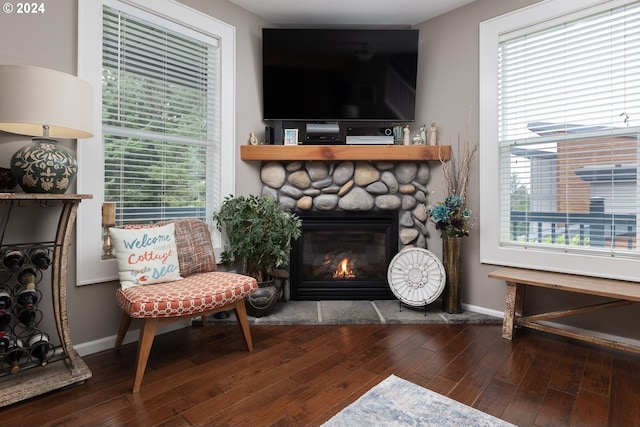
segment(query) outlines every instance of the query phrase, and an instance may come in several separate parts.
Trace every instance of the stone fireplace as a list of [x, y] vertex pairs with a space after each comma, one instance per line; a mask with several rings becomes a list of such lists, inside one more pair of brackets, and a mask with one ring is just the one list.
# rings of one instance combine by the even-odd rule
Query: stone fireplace
[[[391, 259], [398, 251], [407, 246], [426, 247], [427, 228], [426, 223], [427, 184], [430, 174], [427, 162], [397, 161], [271, 161], [261, 163], [262, 195], [272, 195], [283, 205], [297, 212], [303, 220], [303, 230], [305, 226], [305, 220], [318, 222], [319, 217], [323, 219], [322, 232], [316, 232], [315, 240], [322, 239], [326, 242], [342, 240], [338, 247], [325, 250], [330, 263], [342, 262], [331, 258], [340, 256], [341, 251], [348, 252], [355, 256], [381, 257], [375, 279], [364, 279], [362, 270], [359, 278], [343, 277], [339, 286], [329, 283], [335, 279], [324, 277], [320, 280], [313, 278], [307, 282], [325, 282], [313, 290], [299, 277], [303, 264], [291, 267], [290, 282], [292, 299], [388, 299], [393, 298], [386, 282], [386, 270]], [[355, 225], [360, 225], [366, 217], [385, 216], [385, 212], [390, 218], [394, 233], [381, 235], [382, 231], [363, 231], [354, 233]], [[305, 253], [304, 238], [293, 247], [292, 263], [301, 261]], [[387, 246], [390, 238], [394, 240], [384, 249], [383, 254], [372, 255], [366, 252], [372, 243], [380, 243], [381, 238]], [[330, 225], [335, 225], [338, 231], [332, 238], [325, 233]], [[361, 218], [350, 223], [348, 218], [356, 218], [359, 213]], [[347, 223], [342, 222], [347, 217]]]

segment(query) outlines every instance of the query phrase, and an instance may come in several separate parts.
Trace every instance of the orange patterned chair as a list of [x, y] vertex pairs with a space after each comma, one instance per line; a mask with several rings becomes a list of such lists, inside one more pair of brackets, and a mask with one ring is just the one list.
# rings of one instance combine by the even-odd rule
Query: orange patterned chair
[[115, 345], [116, 351], [120, 348], [132, 319], [139, 319], [141, 323], [136, 366], [133, 387], [133, 394], [139, 391], [157, 327], [164, 324], [200, 316], [204, 326], [206, 316], [217, 312], [234, 310], [249, 352], [253, 349], [244, 299], [258, 288], [256, 280], [251, 277], [234, 273], [215, 271], [216, 263], [208, 227], [203, 221], [191, 219], [166, 222], [159, 225], [175, 224], [175, 246], [182, 279], [173, 281], [138, 286], [122, 287], [116, 291], [116, 299], [123, 312], [121, 323]]

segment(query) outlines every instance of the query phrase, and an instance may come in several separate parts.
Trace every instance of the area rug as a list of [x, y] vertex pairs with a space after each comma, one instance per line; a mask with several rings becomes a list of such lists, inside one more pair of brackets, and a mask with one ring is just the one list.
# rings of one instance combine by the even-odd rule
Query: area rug
[[386, 426], [436, 426], [440, 427], [463, 426], [485, 426], [498, 427], [515, 426], [502, 420], [395, 376], [391, 375], [321, 426], [323, 427]]

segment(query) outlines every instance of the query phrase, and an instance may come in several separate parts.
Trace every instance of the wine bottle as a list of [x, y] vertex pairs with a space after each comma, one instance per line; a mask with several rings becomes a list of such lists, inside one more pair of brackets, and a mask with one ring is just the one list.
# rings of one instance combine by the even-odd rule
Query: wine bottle
[[5, 311], [9, 310], [12, 304], [12, 300], [11, 295], [8, 289], [2, 288], [0, 288], [0, 314]]
[[8, 290], [0, 288], [0, 332], [6, 332], [10, 331], [11, 319], [11, 315], [9, 310], [12, 304], [12, 300], [11, 295]]
[[16, 248], [8, 248], [3, 252], [2, 257], [2, 262], [5, 268], [12, 272], [16, 272], [24, 265], [25, 259], [24, 255], [22, 251]]
[[37, 323], [36, 318], [38, 311], [32, 307], [33, 308], [25, 308], [19, 311], [17, 315], [18, 320], [20, 324], [21, 324], [25, 327], [27, 331], [33, 331], [35, 328]]
[[12, 305], [12, 294], [9, 288], [2, 286], [0, 289], [0, 333], [5, 332], [10, 332], [11, 330], [12, 317], [11, 314], [10, 309]]
[[0, 331], [0, 354], [4, 354], [7, 350], [9, 346], [10, 342], [9, 341], [9, 335], [8, 333], [4, 331]]
[[49, 336], [45, 333], [37, 330], [29, 337], [28, 344], [31, 360], [43, 366], [47, 365], [53, 353], [53, 347], [50, 343]]
[[19, 338], [10, 335], [6, 335], [9, 339], [9, 343], [6, 351], [4, 354], [4, 360], [10, 367], [10, 372], [14, 374], [18, 373], [21, 367], [25, 354], [24, 345], [23, 341]]
[[35, 289], [37, 278], [37, 273], [35, 269], [31, 268], [25, 268], [19, 272], [17, 278], [18, 282], [28, 289]]
[[28, 287], [21, 290], [16, 296], [16, 300], [18, 304], [25, 309], [30, 310], [34, 308], [38, 301], [38, 293], [34, 287]]
[[5, 332], [3, 333], [7, 333], [11, 331], [11, 329], [12, 317], [10, 313], [6, 311], [4, 311], [4, 313], [0, 312], [0, 333]]
[[46, 270], [51, 264], [51, 260], [50, 251], [46, 248], [42, 246], [37, 246], [30, 249], [28, 253], [30, 261], [36, 267], [41, 270]]
[[36, 325], [36, 312], [35, 307], [39, 299], [38, 293], [35, 287], [35, 270], [28, 268], [21, 271], [18, 276], [18, 281], [25, 287], [16, 294], [16, 303], [23, 309], [19, 310], [17, 317], [20, 323], [25, 326], [28, 331], [30, 331], [34, 329]]
[[36, 289], [36, 271], [32, 268], [24, 268], [18, 275], [17, 281], [25, 287], [17, 293], [16, 298], [17, 303], [28, 310], [31, 310], [38, 303], [38, 293]]

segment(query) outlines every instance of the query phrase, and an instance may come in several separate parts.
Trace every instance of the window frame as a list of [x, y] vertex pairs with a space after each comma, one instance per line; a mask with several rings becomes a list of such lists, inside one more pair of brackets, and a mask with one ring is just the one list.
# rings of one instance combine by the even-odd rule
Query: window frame
[[[219, 194], [221, 198], [234, 192], [236, 147], [235, 140], [235, 80], [236, 46], [235, 28], [210, 16], [171, 0], [103, 0], [101, 1], [78, 1], [78, 76], [91, 83], [94, 89], [94, 137], [78, 141], [77, 150], [78, 165], [77, 192], [81, 194], [90, 194], [94, 197], [81, 203], [78, 211], [76, 241], [76, 282], [78, 286], [117, 280], [117, 265], [114, 259], [102, 260], [102, 241], [101, 210], [104, 199], [104, 163], [102, 141], [102, 95], [101, 91], [102, 63], [102, 10], [104, 5], [125, 11], [129, 8], [139, 9], [180, 26], [184, 26], [218, 39], [220, 51], [220, 133], [221, 147], [220, 170], [216, 182], [220, 182]], [[208, 218], [217, 258], [222, 250], [222, 239], [212, 223], [212, 219]]]
[[577, 18], [632, 3], [628, 0], [547, 0], [480, 23], [479, 30], [479, 83], [480, 111], [479, 115], [480, 131], [479, 135], [480, 163], [480, 187], [482, 194], [480, 198], [480, 261], [484, 264], [509, 266], [635, 281], [640, 281], [637, 273], [638, 259], [563, 252], [533, 246], [527, 247], [501, 246], [499, 223], [495, 219], [502, 215], [501, 208], [499, 156], [498, 130], [498, 47], [500, 36], [511, 32], [530, 32], [539, 26], [551, 26], [565, 19], [567, 15]]

